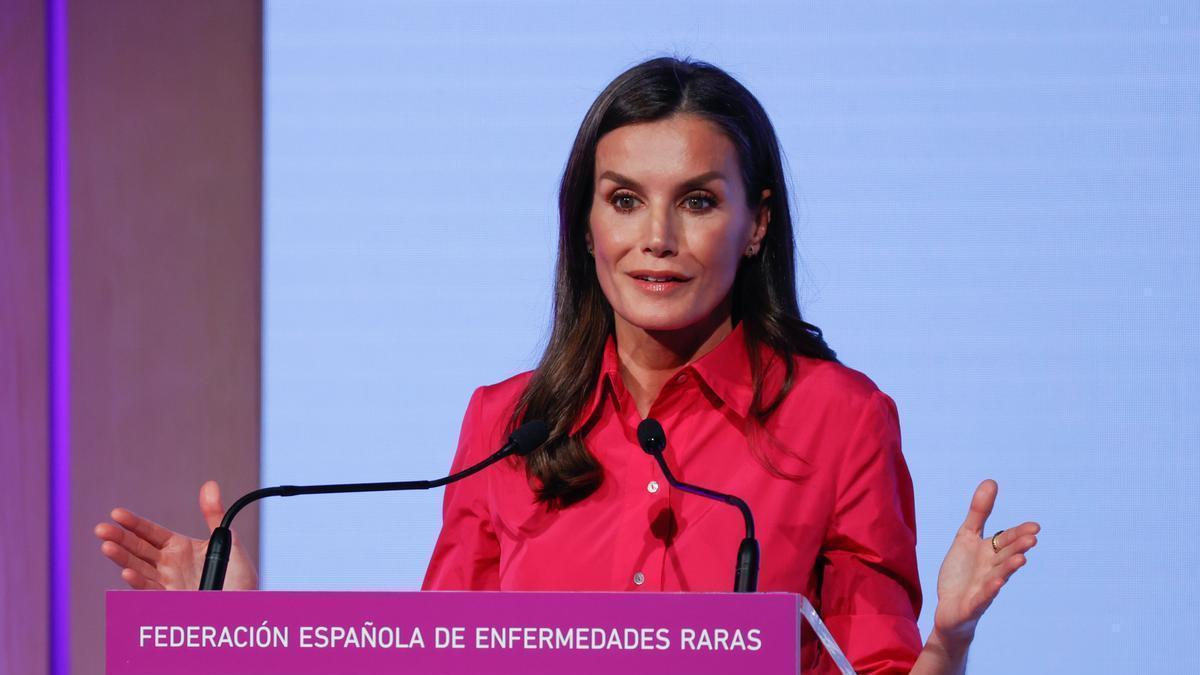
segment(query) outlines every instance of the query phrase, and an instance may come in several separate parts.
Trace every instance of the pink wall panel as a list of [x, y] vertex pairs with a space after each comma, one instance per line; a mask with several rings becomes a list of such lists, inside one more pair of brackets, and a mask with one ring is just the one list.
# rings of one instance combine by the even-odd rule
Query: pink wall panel
[[48, 611], [47, 378], [46, 141], [44, 8], [41, 0], [0, 0], [0, 534], [0, 673], [43, 673], [47, 667]]
[[[228, 498], [258, 486], [259, 391], [261, 79], [261, 9], [259, 3], [240, 0], [165, 3], [154, 0], [122, 0], [99, 3], [77, 2], [70, 5], [72, 316], [72, 672], [99, 673], [103, 670], [103, 589], [121, 586], [117, 569], [100, 555], [91, 529], [114, 505], [121, 504], [194, 536], [207, 535], [197, 509], [198, 486], [209, 477], [220, 480]], [[239, 535], [256, 549], [257, 513], [252, 509], [238, 519]]]

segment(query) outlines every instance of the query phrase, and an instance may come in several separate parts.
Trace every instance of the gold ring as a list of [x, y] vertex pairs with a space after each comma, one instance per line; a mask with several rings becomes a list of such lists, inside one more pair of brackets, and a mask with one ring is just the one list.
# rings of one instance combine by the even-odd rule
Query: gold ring
[[994, 552], [998, 554], [1000, 550], [1000, 548], [997, 543], [997, 537], [1006, 530], [1001, 529], [994, 534], [991, 538], [991, 545]]

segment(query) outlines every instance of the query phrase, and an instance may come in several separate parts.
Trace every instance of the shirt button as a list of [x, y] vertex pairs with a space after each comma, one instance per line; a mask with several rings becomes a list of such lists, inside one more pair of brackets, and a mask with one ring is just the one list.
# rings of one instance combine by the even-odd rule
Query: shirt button
[[647, 489], [649, 493], [656, 493], [659, 489], [659, 484], [655, 481], [651, 480], [647, 485]]
[[645, 580], [645, 575], [641, 572], [636, 572], [633, 577], [634, 584], [639, 586], [643, 584]]
[[685, 383], [687, 381], [688, 377], [686, 373], [682, 373], [675, 378], [676, 383], [681, 384]]

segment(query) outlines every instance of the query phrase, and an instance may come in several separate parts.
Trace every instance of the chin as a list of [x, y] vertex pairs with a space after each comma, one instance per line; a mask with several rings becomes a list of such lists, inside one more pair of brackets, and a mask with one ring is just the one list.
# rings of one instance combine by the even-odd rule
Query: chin
[[696, 316], [691, 312], [656, 311], [652, 308], [639, 308], [639, 310], [621, 314], [622, 318], [631, 325], [642, 330], [657, 332], [670, 332], [684, 330], [695, 327], [701, 322], [702, 316]]

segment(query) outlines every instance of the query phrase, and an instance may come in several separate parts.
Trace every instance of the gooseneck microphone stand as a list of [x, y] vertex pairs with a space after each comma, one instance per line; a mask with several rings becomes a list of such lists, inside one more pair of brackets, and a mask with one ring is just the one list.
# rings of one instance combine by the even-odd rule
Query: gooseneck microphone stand
[[674, 477], [667, 464], [663, 455], [666, 444], [665, 432], [659, 422], [651, 418], [647, 418], [640, 423], [637, 430], [639, 443], [644, 451], [655, 458], [666, 478], [671, 485], [685, 492], [716, 500], [737, 507], [743, 516], [745, 524], [745, 536], [738, 549], [735, 573], [734, 592], [756, 592], [759, 567], [759, 547], [755, 537], [755, 531], [752, 513], [745, 501], [737, 497], [679, 481]]
[[533, 420], [525, 423], [511, 434], [506, 445], [484, 460], [459, 472], [434, 480], [425, 480], [301, 486], [286, 485], [257, 489], [241, 497], [226, 511], [219, 527], [215, 528], [211, 534], [206, 554], [199, 590], [222, 590], [232, 545], [231, 523], [239, 511], [252, 502], [268, 497], [344, 493], [420, 490], [432, 489], [466, 478], [511, 455], [527, 455], [545, 442], [549, 433], [547, 425], [541, 420]]

